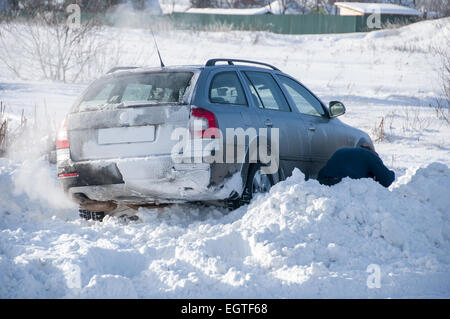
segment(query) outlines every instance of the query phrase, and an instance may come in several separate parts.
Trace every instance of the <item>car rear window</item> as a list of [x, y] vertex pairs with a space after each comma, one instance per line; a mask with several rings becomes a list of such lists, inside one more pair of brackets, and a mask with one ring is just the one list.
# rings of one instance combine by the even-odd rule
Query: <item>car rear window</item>
[[77, 106], [74, 111], [84, 111], [97, 110], [112, 105], [123, 104], [123, 106], [151, 105], [170, 104], [185, 104], [185, 100], [184, 96], [190, 85], [193, 74], [192, 72], [164, 72], [162, 73], [151, 73], [127, 75], [112, 78], [96, 83], [90, 87], [83, 97], [81, 101]]

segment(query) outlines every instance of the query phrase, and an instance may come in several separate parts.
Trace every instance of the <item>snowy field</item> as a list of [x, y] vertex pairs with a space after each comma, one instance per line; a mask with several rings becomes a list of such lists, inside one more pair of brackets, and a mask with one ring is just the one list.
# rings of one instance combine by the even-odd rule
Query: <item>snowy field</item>
[[[178, 205], [162, 209], [139, 209], [139, 221], [132, 222], [106, 217], [103, 223], [80, 220], [76, 208], [64, 196], [57, 183], [54, 167], [31, 151], [15, 153], [12, 159], [0, 159], [0, 298], [260, 298], [450, 298], [450, 125], [436, 114], [435, 99], [441, 97], [439, 76], [440, 59], [431, 49], [440, 45], [450, 32], [450, 18], [434, 21], [426, 21], [398, 29], [354, 34], [297, 36], [238, 31], [198, 32], [166, 30], [155, 32], [166, 65], [201, 64], [214, 57], [242, 58], [267, 62], [296, 77], [325, 101], [341, 100], [348, 109], [342, 120], [369, 133], [386, 165], [396, 172], [396, 181], [388, 190], [371, 180], [346, 180], [330, 189], [311, 180], [306, 183], [300, 172], [273, 187], [269, 194], [255, 198], [251, 204], [229, 213], [218, 208], [189, 205]], [[17, 125], [23, 109], [26, 117], [57, 125], [87, 84], [47, 83], [32, 74], [27, 81], [17, 79], [0, 62], [0, 98], [7, 106], [6, 112], [11, 125]], [[107, 35], [120, 38], [128, 53], [123, 64], [134, 63], [157, 66], [158, 62], [150, 32], [142, 30], [109, 28]], [[369, 264], [380, 270], [380, 288], [368, 288]], [[383, 118], [384, 128], [382, 139], [376, 129]]]

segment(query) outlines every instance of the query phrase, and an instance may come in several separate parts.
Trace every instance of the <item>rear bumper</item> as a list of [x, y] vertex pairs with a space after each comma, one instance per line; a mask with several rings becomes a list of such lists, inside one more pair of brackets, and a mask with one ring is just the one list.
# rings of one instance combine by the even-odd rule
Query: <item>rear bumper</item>
[[59, 181], [66, 192], [70, 194], [83, 194], [92, 200], [101, 201], [114, 201], [132, 204], [165, 203], [172, 203], [192, 201], [205, 201], [226, 199], [234, 192], [241, 192], [242, 185], [239, 172], [231, 176], [226, 176], [217, 183], [217, 171], [221, 169], [213, 164], [202, 163], [186, 164], [174, 164], [170, 156], [160, 156], [156, 157], [132, 158], [117, 160], [106, 160], [81, 162], [59, 163], [58, 170]]

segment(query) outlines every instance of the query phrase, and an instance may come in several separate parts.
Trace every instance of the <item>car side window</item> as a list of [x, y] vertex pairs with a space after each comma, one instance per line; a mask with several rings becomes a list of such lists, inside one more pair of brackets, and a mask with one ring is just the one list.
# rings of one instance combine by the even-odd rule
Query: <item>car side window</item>
[[250, 89], [251, 94], [251, 98], [254, 104], [260, 108], [264, 108], [260, 98], [256, 90], [253, 85], [249, 80], [247, 76], [245, 76], [243, 77], [246, 84]]
[[309, 115], [318, 116], [320, 117], [325, 116], [325, 112], [320, 101], [316, 98], [305, 88], [297, 82], [285, 76], [278, 75], [279, 79], [286, 90], [293, 100], [296, 107], [300, 113]]
[[262, 105], [263, 108], [273, 110], [288, 111], [289, 113], [290, 109], [289, 106], [283, 93], [271, 74], [263, 72], [248, 71], [244, 72], [252, 87], [251, 91], [256, 93], [260, 103], [257, 103], [258, 106]]
[[209, 98], [211, 103], [224, 104], [228, 104], [247, 105], [247, 102], [244, 91], [236, 72], [232, 71], [224, 71], [226, 72], [221, 72], [215, 75], [211, 82], [209, 93]]

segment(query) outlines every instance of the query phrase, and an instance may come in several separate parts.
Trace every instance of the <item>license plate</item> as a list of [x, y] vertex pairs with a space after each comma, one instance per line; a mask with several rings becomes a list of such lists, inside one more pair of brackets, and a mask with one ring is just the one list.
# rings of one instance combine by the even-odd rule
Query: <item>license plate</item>
[[150, 142], [154, 141], [155, 137], [155, 126], [141, 126], [139, 127], [124, 127], [116, 128], [98, 129], [98, 144], [112, 144], [133, 143]]

